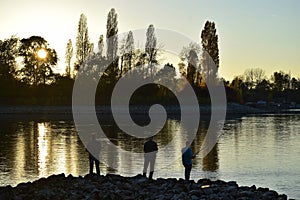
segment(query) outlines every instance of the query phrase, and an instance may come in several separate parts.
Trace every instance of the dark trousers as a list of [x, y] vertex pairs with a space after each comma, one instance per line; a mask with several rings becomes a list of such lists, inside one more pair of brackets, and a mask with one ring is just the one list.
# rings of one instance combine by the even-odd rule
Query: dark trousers
[[192, 165], [184, 165], [185, 169], [185, 180], [188, 181], [189, 181], [190, 177], [191, 169], [192, 169]]
[[98, 160], [91, 155], [89, 155], [89, 160], [90, 168], [89, 173], [92, 174], [93, 174], [93, 168], [95, 162], [96, 171], [97, 175], [100, 175], [100, 164], [99, 160]]

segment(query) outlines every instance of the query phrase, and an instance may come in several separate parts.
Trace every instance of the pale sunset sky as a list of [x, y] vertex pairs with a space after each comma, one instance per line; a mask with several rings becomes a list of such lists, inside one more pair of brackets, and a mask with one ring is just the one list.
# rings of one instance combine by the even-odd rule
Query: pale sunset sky
[[23, 38], [38, 35], [44, 37], [48, 42], [57, 52], [60, 60], [58, 68], [64, 68], [65, 50], [68, 39], [72, 39], [74, 46], [77, 32], [78, 21], [81, 13], [86, 15], [91, 40], [96, 46], [100, 34], [106, 34], [106, 26], [107, 14], [111, 8], [115, 8], [118, 15], [118, 23], [119, 33], [126, 32], [130, 30], [145, 28], [152, 24], [157, 28], [175, 31], [185, 35], [195, 41], [200, 43], [200, 34], [206, 20], [215, 21], [219, 39], [220, 61], [219, 71], [221, 76], [230, 81], [234, 76], [243, 74], [246, 68], [261, 68], [265, 71], [268, 79], [273, 72], [281, 70], [297, 78], [300, 76], [300, 0], [252, 0], [246, 1], [234, 0], [218, 1], [214, 0], [210, 1], [194, 0], [189, 1], [173, 0], [153, 0], [149, 1], [133, 0], [28, 0], [0, 0], [0, 39], [2, 40], [13, 35]]

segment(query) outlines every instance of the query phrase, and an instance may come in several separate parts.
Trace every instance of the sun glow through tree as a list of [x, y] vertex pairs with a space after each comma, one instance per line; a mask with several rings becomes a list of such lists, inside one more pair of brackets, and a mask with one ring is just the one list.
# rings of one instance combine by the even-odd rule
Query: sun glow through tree
[[47, 56], [47, 51], [45, 49], [41, 49], [39, 50], [38, 50], [37, 54], [38, 58], [43, 59], [45, 59]]

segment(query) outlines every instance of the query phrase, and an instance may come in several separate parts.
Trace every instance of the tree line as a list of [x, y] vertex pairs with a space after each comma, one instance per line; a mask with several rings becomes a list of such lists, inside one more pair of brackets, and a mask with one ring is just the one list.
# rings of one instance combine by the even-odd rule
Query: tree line
[[[159, 58], [163, 51], [163, 48], [156, 37], [154, 24], [149, 24], [145, 34], [146, 40], [144, 49], [135, 49], [134, 33], [130, 30], [120, 42], [118, 36], [118, 14], [113, 7], [107, 15], [106, 30], [106, 35], [100, 34], [97, 46], [90, 40], [86, 16], [82, 13], [79, 19], [75, 46], [70, 38], [67, 42], [65, 56], [66, 65], [64, 74], [55, 73], [55, 67], [58, 61], [58, 57], [56, 52], [42, 36], [36, 36], [20, 39], [15, 36], [0, 41], [0, 104], [4, 105], [11, 104], [34, 105], [71, 105], [72, 91], [75, 77], [78, 72], [84, 73], [92, 79], [101, 76], [96, 95], [96, 104], [109, 104], [112, 91], [117, 81], [133, 68], [137, 70], [141, 77], [154, 77], [161, 80], [179, 81], [174, 64], [168, 63], [162, 68], [158, 70], [156, 66], [162, 63]], [[221, 83], [225, 84], [228, 100], [241, 103], [248, 101], [266, 100], [271, 101], [295, 101], [299, 103], [299, 80], [283, 72], [275, 72], [271, 78], [267, 80], [262, 69], [248, 69], [243, 76], [239, 76], [230, 82], [223, 79], [218, 75], [219, 61], [218, 37], [215, 22], [207, 21], [202, 29], [200, 43], [191, 43], [182, 48], [180, 55], [181, 60], [178, 64], [179, 73], [189, 81], [196, 93], [200, 103], [209, 103], [209, 94], [206, 84], [210, 82], [217, 85]], [[163, 101], [167, 104], [176, 103], [176, 97], [168, 89], [158, 85], [153, 84], [144, 86], [136, 91], [132, 103], [150, 103]], [[40, 51], [44, 52], [44, 56], [40, 56]], [[107, 69], [100, 69], [107, 65]], [[145, 102], [146, 98], [150, 102]]]
[[289, 103], [294, 102], [298, 104], [300, 103], [300, 79], [293, 77], [288, 73], [281, 71], [273, 73], [270, 78], [266, 78], [265, 71], [259, 68], [252, 68], [250, 69], [246, 69], [243, 75], [237, 76], [230, 82], [228, 81], [224, 81], [227, 91], [227, 97], [228, 101], [232, 101], [240, 103], [251, 102], [264, 101], [268, 103], [272, 102], [277, 103]]

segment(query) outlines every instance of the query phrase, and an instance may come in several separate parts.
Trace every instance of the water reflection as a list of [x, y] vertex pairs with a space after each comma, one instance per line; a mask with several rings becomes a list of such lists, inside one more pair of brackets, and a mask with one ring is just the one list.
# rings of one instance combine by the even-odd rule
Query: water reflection
[[[299, 124], [300, 116], [253, 116], [235, 120], [227, 120], [224, 128], [224, 132], [219, 141], [208, 155], [204, 157], [200, 153], [194, 160], [191, 176], [192, 179], [206, 178], [232, 180], [236, 180], [243, 185], [254, 185], [273, 188], [282, 193], [289, 191], [296, 195], [291, 197], [300, 197], [300, 192], [295, 189], [295, 185], [299, 185], [299, 181], [296, 177], [300, 176], [299, 166], [300, 162], [300, 143]], [[46, 120], [8, 119], [0, 117], [0, 185], [16, 184], [31, 181], [42, 177], [60, 173], [71, 174], [75, 176], [88, 174], [88, 155], [75, 129], [74, 124], [71, 120]], [[163, 177], [170, 177], [183, 178], [184, 169], [181, 163], [181, 150], [185, 145], [185, 141], [177, 140], [175, 135], [186, 131], [184, 126], [178, 120], [169, 119], [159, 134], [154, 137], [158, 145], [159, 150], [174, 139], [174, 146], [169, 151], [161, 152], [161, 156], [157, 158], [156, 162], [162, 165], [168, 159], [178, 158], [172, 165], [157, 169], [154, 178]], [[112, 169], [102, 162], [100, 166], [101, 174], [116, 173], [127, 176], [131, 176], [142, 173], [143, 163], [143, 157], [139, 160], [125, 159], [108, 147], [101, 154], [102, 158], [106, 160], [109, 165], [117, 166], [116, 169]], [[101, 125], [106, 134], [114, 144], [125, 150], [135, 152], [142, 152], [144, 140], [134, 138], [125, 134], [112, 123], [108, 122]], [[192, 146], [193, 152], [197, 152], [201, 148], [208, 126], [208, 122], [200, 121], [197, 135]]]
[[[47, 167], [46, 165], [49, 148], [48, 150], [48, 138], [46, 138], [46, 135], [48, 131], [48, 129], [45, 124], [46, 123], [39, 123], [37, 124], [38, 130], [37, 144], [38, 156], [38, 170], [39, 178], [41, 177], [45, 177], [47, 174]], [[63, 159], [62, 161], [64, 161]]]
[[63, 173], [77, 175], [85, 174], [87, 170], [86, 157], [86, 153], [71, 121], [66, 122], [56, 121], [26, 121], [25, 119], [20, 122], [12, 120], [7, 121], [3, 119], [0, 119], [5, 125], [0, 128], [0, 185], [6, 185], [10, 184], [14, 185], [21, 182], [31, 181], [41, 177], [45, 177], [54, 174]]
[[[5, 160], [0, 160], [0, 166], [4, 165], [5, 169], [0, 168], [0, 184], [4, 185], [11, 184], [15, 184], [20, 182], [29, 181], [54, 174], [63, 173], [77, 175], [85, 175], [88, 171], [88, 155], [78, 136], [72, 121], [53, 121], [47, 120], [43, 121], [39, 120], [25, 121], [9, 122], [10, 127], [0, 128], [0, 131], [8, 131], [11, 139], [4, 142], [0, 142], [1, 152], [0, 158], [5, 156]], [[181, 150], [185, 145], [185, 141], [179, 139], [176, 135], [186, 132], [185, 128], [178, 120], [170, 119], [166, 123], [162, 130], [154, 138], [161, 150], [172, 141], [175, 143], [166, 151], [161, 151], [160, 155], [157, 159], [157, 176], [182, 177]], [[125, 159], [108, 146], [101, 153], [101, 160], [106, 162], [101, 164], [101, 173], [120, 173], [123, 175], [135, 175], [142, 172], [143, 162], [143, 158], [134, 161], [132, 157]], [[110, 123], [101, 126], [108, 136], [114, 144], [127, 151], [138, 152], [143, 152], [143, 147], [144, 139], [137, 139], [125, 134], [114, 125]], [[202, 171], [218, 171], [218, 150], [216, 146], [212, 152], [204, 158], [200, 155], [194, 161], [194, 167], [202, 166]], [[201, 148], [204, 136], [208, 126], [207, 122], [200, 122], [199, 131], [192, 145], [193, 151], [196, 152]], [[170, 166], [166, 166], [165, 162], [172, 158], [175, 162]], [[13, 157], [9, 157], [9, 153], [14, 153]], [[116, 166], [115, 170], [107, 166]], [[170, 172], [170, 168], [175, 170]], [[6, 169], [7, 174], [3, 173]], [[4, 137], [1, 133], [0, 137]]]

